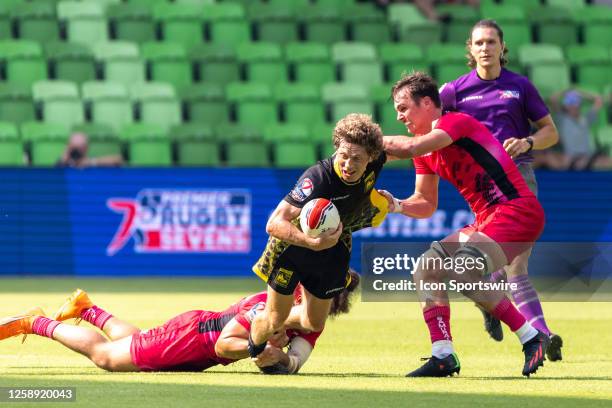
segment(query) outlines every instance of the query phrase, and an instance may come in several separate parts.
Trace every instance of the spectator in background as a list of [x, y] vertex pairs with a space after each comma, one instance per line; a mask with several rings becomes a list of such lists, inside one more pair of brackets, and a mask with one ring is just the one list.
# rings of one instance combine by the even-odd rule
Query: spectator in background
[[123, 163], [123, 158], [119, 155], [112, 155], [96, 157], [88, 157], [88, 150], [89, 146], [88, 142], [88, 138], [86, 134], [80, 132], [76, 132], [71, 135], [62, 156], [57, 163], [57, 167], [74, 167], [79, 168], [101, 166], [121, 166]]
[[[468, 5], [474, 7], [479, 7], [480, 0], [413, 0], [414, 5], [419, 9], [422, 14], [430, 20], [443, 22], [447, 23], [451, 20], [451, 16], [447, 14], [439, 14], [436, 9], [436, 5], [443, 4], [459, 4]], [[380, 7], [385, 7], [394, 2], [399, 3], [406, 2], [402, 0], [376, 0], [376, 2]]]
[[[612, 169], [612, 159], [599, 151], [595, 148], [590, 128], [597, 120], [598, 114], [603, 105], [603, 98], [599, 95], [576, 89], [571, 89], [557, 92], [550, 97], [551, 107], [554, 113], [559, 132], [562, 147], [562, 151], [552, 151], [544, 153], [538, 157], [536, 161], [540, 166], [555, 170], [607, 170]], [[589, 101], [593, 104], [591, 108], [585, 115], [580, 111], [583, 100]]]

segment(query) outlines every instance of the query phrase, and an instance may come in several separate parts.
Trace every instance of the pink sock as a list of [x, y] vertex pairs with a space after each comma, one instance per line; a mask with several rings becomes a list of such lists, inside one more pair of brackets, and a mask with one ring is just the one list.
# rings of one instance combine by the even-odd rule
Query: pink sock
[[34, 320], [32, 328], [33, 333], [35, 334], [53, 339], [53, 333], [57, 326], [61, 324], [61, 322], [57, 321], [41, 316]]
[[82, 319], [92, 324], [102, 330], [104, 326], [109, 319], [114, 316], [95, 305], [90, 308], [84, 309], [81, 313]]
[[525, 318], [511, 302], [507, 297], [504, 297], [498, 304], [495, 308], [491, 313], [494, 317], [508, 325], [512, 332], [516, 331], [527, 322]]
[[432, 343], [442, 340], [452, 341], [450, 322], [450, 306], [435, 306], [423, 311], [424, 318], [429, 330]]

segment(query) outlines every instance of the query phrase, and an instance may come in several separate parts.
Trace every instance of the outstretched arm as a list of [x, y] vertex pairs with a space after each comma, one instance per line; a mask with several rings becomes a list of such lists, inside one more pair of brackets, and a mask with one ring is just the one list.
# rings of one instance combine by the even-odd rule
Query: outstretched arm
[[296, 374], [299, 370], [308, 359], [313, 349], [310, 343], [302, 337], [297, 336], [291, 340], [287, 354], [280, 349], [272, 346], [267, 346], [265, 351], [252, 360], [260, 367], [264, 367], [273, 365], [279, 363], [288, 368], [288, 374]]
[[387, 200], [389, 204], [389, 212], [401, 213], [404, 215], [415, 218], [428, 218], [432, 216], [437, 209], [438, 201], [438, 191], [439, 177], [434, 174], [417, 174], [415, 181], [415, 191], [411, 196], [403, 200], [399, 200], [386, 190], [378, 190]]
[[227, 323], [223, 329], [215, 345], [215, 352], [218, 357], [235, 360], [243, 359], [249, 356], [248, 349], [248, 340], [249, 332], [234, 318]]
[[388, 155], [401, 159], [407, 159], [420, 156], [425, 154], [445, 147], [453, 143], [452, 138], [444, 131], [440, 129], [435, 129], [425, 135], [415, 137], [399, 136], [384, 136], [383, 143], [385, 151]]

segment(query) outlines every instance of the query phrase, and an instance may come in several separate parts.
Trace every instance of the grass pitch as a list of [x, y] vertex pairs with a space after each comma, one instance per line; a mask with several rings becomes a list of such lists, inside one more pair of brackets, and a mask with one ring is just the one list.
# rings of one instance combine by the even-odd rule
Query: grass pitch
[[[298, 376], [262, 376], [250, 362], [244, 361], [225, 367], [215, 367], [202, 373], [107, 373], [95, 367], [85, 358], [48, 339], [31, 335], [23, 346], [17, 337], [0, 342], [0, 387], [77, 387], [77, 401], [72, 403], [48, 403], [48, 406], [95, 407], [211, 407], [300, 405], [365, 407], [510, 406], [519, 407], [612, 406], [612, 303], [546, 303], [544, 307], [551, 328], [562, 335], [565, 342], [563, 362], [548, 363], [529, 379], [520, 377], [523, 359], [520, 345], [514, 335], [505, 330], [506, 337], [502, 343], [494, 343], [483, 330], [480, 313], [470, 303], [453, 303], [452, 327], [455, 345], [462, 365], [461, 376], [444, 379], [407, 379], [402, 375], [421, 364], [419, 357], [427, 356], [430, 351], [428, 334], [418, 305], [414, 303], [361, 303], [357, 298], [351, 313], [329, 322], [310, 359]], [[81, 287], [89, 292], [93, 301], [110, 312], [143, 328], [159, 325], [174, 315], [190, 309], [220, 310], [247, 294], [264, 289], [257, 279], [231, 280], [205, 279], [190, 280], [148, 279], [129, 280], [41, 279], [0, 279], [0, 317], [20, 312], [37, 304], [52, 314], [74, 288]], [[16, 403], [18, 407], [37, 406], [41, 403]]]

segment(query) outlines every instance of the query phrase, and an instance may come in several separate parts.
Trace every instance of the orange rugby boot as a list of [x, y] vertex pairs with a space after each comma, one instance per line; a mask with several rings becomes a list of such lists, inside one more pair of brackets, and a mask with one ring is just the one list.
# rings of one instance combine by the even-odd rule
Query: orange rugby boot
[[93, 305], [87, 293], [80, 289], [76, 289], [54, 315], [53, 320], [62, 321], [72, 318], [76, 319], [76, 324], [79, 324], [81, 320], [81, 312], [85, 309], [92, 307]]

